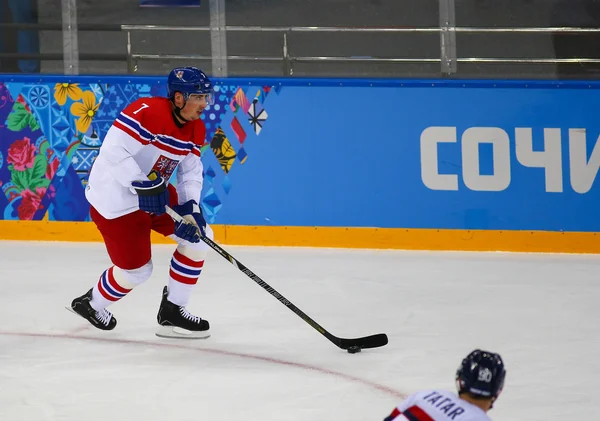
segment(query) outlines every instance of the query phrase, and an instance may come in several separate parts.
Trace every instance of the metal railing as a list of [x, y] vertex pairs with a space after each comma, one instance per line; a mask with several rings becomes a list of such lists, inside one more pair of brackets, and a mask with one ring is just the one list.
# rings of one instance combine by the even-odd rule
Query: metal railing
[[[585, 33], [600, 33], [600, 28], [568, 27], [506, 27], [502, 28], [470, 27], [357, 27], [277, 26], [270, 27], [256, 26], [224, 26], [225, 32], [282, 33], [280, 54], [269, 56], [226, 55], [220, 59], [235, 61], [250, 61], [281, 62], [283, 76], [292, 76], [294, 72], [294, 63], [327, 62], [426, 63], [442, 63], [442, 74], [448, 74], [447, 69], [455, 67], [455, 63], [527, 63], [531, 64], [586, 63], [600, 63], [600, 59], [588, 57], [574, 58], [519, 58], [497, 57], [459, 57], [455, 55], [456, 45], [444, 45], [443, 38], [445, 34], [470, 33], [568, 33], [572, 34]], [[378, 33], [382, 34], [401, 33], [440, 33], [440, 58], [415, 57], [411, 58], [363, 56], [294, 56], [290, 54], [289, 35], [293, 33]], [[131, 25], [99, 24], [82, 24], [77, 27], [77, 31], [119, 31], [127, 33], [126, 53], [105, 54], [89, 53], [79, 53], [78, 58], [84, 60], [126, 61], [129, 74], [138, 71], [138, 61], [147, 60], [214, 60], [215, 55], [177, 54], [163, 54], [135, 53], [131, 33], [145, 31], [157, 31], [210, 32], [216, 30], [208, 26]], [[42, 53], [36, 54], [0, 53], [0, 58], [54, 60], [63, 60], [63, 53]], [[0, 28], [4, 27], [23, 30], [62, 30], [63, 26], [59, 24], [16, 24], [0, 24]]]
[[[456, 27], [445, 28], [435, 27], [408, 28], [404, 27], [321, 27], [315, 26], [297, 27], [226, 26], [226, 32], [277, 32], [283, 34], [281, 55], [277, 56], [264, 57], [231, 55], [224, 57], [228, 60], [259, 61], [281, 61], [283, 65], [283, 74], [292, 76], [294, 72], [293, 62], [366, 62], [389, 63], [441, 63], [445, 61], [454, 61], [458, 63], [523, 63], [540, 64], [573, 63], [600, 63], [600, 59], [590, 58], [512, 58], [490, 57], [458, 57], [452, 58], [444, 57], [443, 47], [439, 58], [402, 58], [362, 56], [358, 57], [344, 56], [293, 56], [289, 54], [289, 46], [288, 35], [292, 33], [338, 32], [347, 33], [441, 33], [445, 31], [456, 33], [600, 33], [600, 28], [562, 27], [533, 27], [511, 28]], [[211, 31], [211, 27], [168, 26], [158, 25], [121, 25], [121, 29], [127, 32], [127, 39], [128, 63], [133, 64], [132, 72], [137, 71], [137, 60], [175, 59], [210, 60], [211, 56], [178, 54], [174, 55], [164, 54], [150, 54], [132, 53], [133, 47], [131, 43], [131, 31]]]

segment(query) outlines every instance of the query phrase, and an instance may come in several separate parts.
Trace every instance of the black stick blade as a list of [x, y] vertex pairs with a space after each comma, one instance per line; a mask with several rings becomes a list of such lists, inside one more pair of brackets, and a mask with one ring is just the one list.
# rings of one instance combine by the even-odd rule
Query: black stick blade
[[349, 339], [345, 339], [341, 338], [338, 345], [342, 349], [346, 350], [350, 347], [357, 346], [363, 349], [370, 348], [376, 348], [384, 346], [388, 343], [388, 338], [386, 334], [377, 334], [373, 335], [359, 338]]

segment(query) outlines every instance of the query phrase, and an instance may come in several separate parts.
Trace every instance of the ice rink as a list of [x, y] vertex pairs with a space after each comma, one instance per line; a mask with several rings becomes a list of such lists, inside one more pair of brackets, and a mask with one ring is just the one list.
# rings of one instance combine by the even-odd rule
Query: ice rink
[[382, 420], [404, 396], [422, 388], [454, 389], [454, 373], [462, 357], [477, 347], [501, 353], [507, 368], [506, 388], [489, 416], [495, 421], [569, 419], [587, 419], [594, 416], [600, 371], [600, 256], [534, 254], [382, 251], [329, 249], [223, 247], [333, 334], [347, 338], [387, 332], [389, 345], [352, 355], [342, 351], [216, 253], [211, 252], [188, 309], [211, 322], [212, 337], [201, 341], [156, 338], [156, 314], [174, 245], [153, 246], [154, 273], [151, 279], [110, 308], [119, 322], [115, 331], [101, 332], [64, 308], [73, 298], [86, 292], [110, 264], [102, 244], [82, 243], [0, 242], [1, 317], [0, 336], [0, 421], [41, 421], [52, 420], [95, 421], [236, 420], [277, 421]]

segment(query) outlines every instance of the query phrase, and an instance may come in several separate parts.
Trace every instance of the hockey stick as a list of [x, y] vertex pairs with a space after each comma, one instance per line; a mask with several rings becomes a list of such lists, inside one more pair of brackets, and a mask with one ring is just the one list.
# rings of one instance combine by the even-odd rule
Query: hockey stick
[[[386, 334], [379, 334], [357, 338], [339, 338], [329, 332], [264, 281], [259, 276], [254, 273], [208, 237], [201, 236], [201, 240], [227, 260], [234, 266], [250, 278], [261, 287], [268, 292], [312, 327], [324, 336], [335, 345], [344, 350], [353, 349], [357, 352], [361, 349], [382, 347], [388, 343], [388, 338]], [[166, 211], [176, 222], [180, 222], [184, 220], [181, 216], [168, 206], [166, 206]]]

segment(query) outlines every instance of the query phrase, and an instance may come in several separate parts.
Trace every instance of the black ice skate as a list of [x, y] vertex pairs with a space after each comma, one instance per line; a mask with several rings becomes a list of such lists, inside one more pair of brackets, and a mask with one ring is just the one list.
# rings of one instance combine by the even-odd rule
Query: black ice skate
[[179, 306], [167, 300], [168, 290], [166, 285], [163, 290], [162, 299], [158, 313], [157, 320], [160, 326], [155, 335], [161, 337], [176, 338], [193, 339], [204, 339], [210, 336], [208, 321], [204, 320], [199, 317], [193, 315], [186, 310], [185, 307]]
[[113, 316], [112, 313], [105, 309], [97, 311], [91, 307], [90, 302], [92, 295], [92, 288], [85, 294], [72, 300], [71, 308], [66, 308], [79, 315], [90, 322], [95, 327], [102, 330], [111, 330], [115, 328], [117, 321]]

